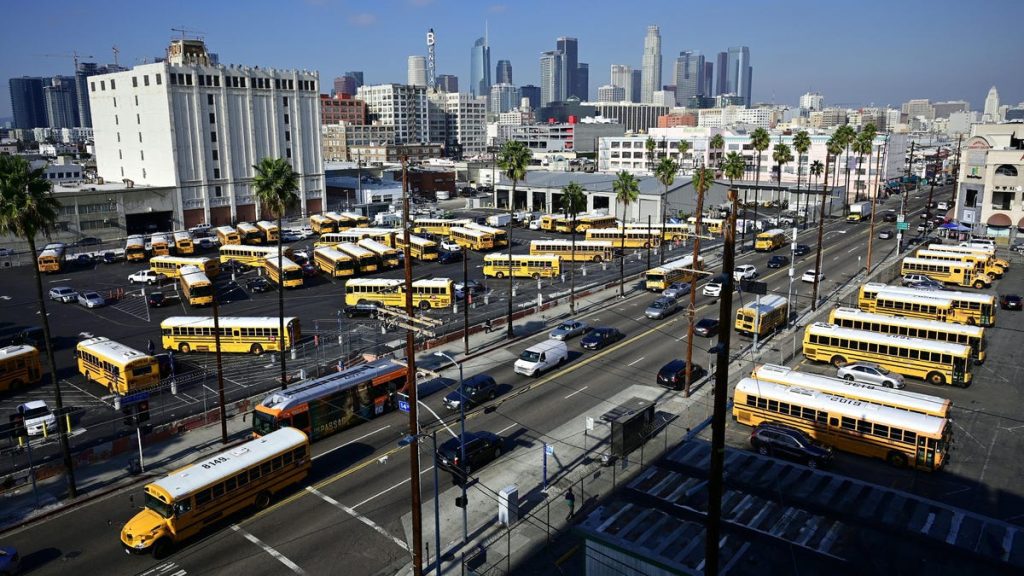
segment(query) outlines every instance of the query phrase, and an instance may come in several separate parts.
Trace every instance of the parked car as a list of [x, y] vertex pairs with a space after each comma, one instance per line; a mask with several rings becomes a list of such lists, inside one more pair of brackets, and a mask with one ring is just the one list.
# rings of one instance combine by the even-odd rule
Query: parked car
[[75, 242], [72, 246], [80, 247], [100, 245], [103, 241], [98, 238], [94, 237], [85, 237]]
[[76, 264], [80, 266], [89, 266], [95, 263], [91, 254], [81, 253], [76, 255], [69, 257], [69, 262]]
[[809, 246], [805, 244], [798, 244], [793, 252], [794, 256], [798, 256], [797, 257], [809, 254], [811, 250]]
[[221, 270], [230, 274], [233, 273], [244, 273], [251, 269], [251, 267], [241, 262], [233, 260], [229, 260], [220, 264], [220, 268]]
[[264, 277], [256, 277], [248, 280], [246, 286], [249, 292], [256, 293], [264, 293], [270, 291], [273, 287], [269, 281]]
[[712, 280], [705, 284], [702, 289], [702, 294], [705, 296], [716, 297], [720, 297], [723, 286], [721, 282], [717, 280]]
[[897, 222], [898, 218], [896, 211], [892, 210], [888, 210], [883, 213], [883, 222]]
[[[657, 384], [674, 389], [682, 389], [685, 385], [686, 377], [686, 361], [682, 359], [673, 359], [661, 368], [657, 374], [656, 380]], [[707, 373], [705, 369], [698, 364], [694, 363], [691, 369], [691, 383], [695, 382], [704, 377]]]
[[458, 252], [440, 251], [438, 261], [441, 264], [450, 264], [460, 262], [463, 260], [463, 255], [462, 251]]
[[20, 556], [16, 548], [8, 546], [0, 546], [0, 574], [7, 575], [13, 575], [19, 573], [20, 567]]
[[160, 292], [152, 292], [147, 297], [147, 303], [149, 307], [154, 308], [162, 307], [173, 304], [179, 301], [179, 297], [174, 294], [167, 294]]
[[711, 317], [702, 317], [694, 325], [694, 333], [699, 336], [710, 338], [716, 336], [719, 331], [720, 324], [718, 319]]
[[893, 231], [889, 229], [884, 229], [879, 231], [877, 235], [879, 239], [887, 240], [888, 239], [893, 239], [894, 235]]
[[1019, 311], [1022, 310], [1022, 296], [1018, 294], [1002, 294], [1000, 297], [1000, 305], [1002, 309], [1009, 310], [1015, 310]]
[[302, 274], [305, 279], [316, 277], [320, 271], [313, 264], [307, 261], [307, 262], [301, 265]]
[[769, 258], [767, 265], [768, 268], [782, 268], [790, 263], [789, 257], [782, 255], [774, 255]]
[[5, 345], [10, 345], [14, 346], [27, 345], [33, 346], [40, 348], [44, 341], [44, 331], [42, 326], [33, 326], [24, 329], [13, 335]]
[[813, 439], [801, 430], [781, 424], [769, 422], [763, 422], [752, 430], [750, 438], [750, 445], [761, 454], [774, 456], [804, 463], [811, 468], [827, 467], [833, 462], [833, 449]]
[[949, 203], [945, 201], [940, 201], [942, 202], [938, 202], [937, 207], [938, 210], [949, 210]]
[[161, 284], [169, 278], [165, 274], [156, 272], [150, 269], [144, 269], [130, 275], [128, 278], [130, 284], [137, 284], [137, 283], [150, 285]]
[[824, 273], [820, 273], [816, 274], [813, 268], [804, 272], [801, 278], [801, 282], [811, 283], [815, 282], [815, 278], [817, 275], [817, 281], [820, 283], [825, 277]]
[[[468, 280], [466, 286], [471, 294], [475, 296], [486, 292], [486, 287], [482, 282], [475, 280]], [[453, 284], [453, 288], [455, 293], [456, 299], [463, 299], [465, 296], [465, 287], [461, 281]]]
[[440, 469], [448, 471], [457, 483], [466, 480], [473, 471], [500, 457], [503, 449], [504, 440], [499, 436], [490, 432], [482, 431], [472, 432], [466, 431], [465, 436], [465, 462], [462, 461], [462, 445], [460, 437], [451, 438], [440, 445], [437, 451], [435, 465]]
[[494, 378], [486, 374], [477, 374], [465, 379], [460, 387], [447, 394], [443, 400], [443, 404], [450, 410], [459, 410], [461, 403], [465, 398], [465, 408], [470, 408], [496, 398], [498, 386]]
[[906, 274], [901, 277], [901, 284], [906, 287], [915, 287], [916, 285], [933, 283], [941, 286], [941, 283], [923, 274]]
[[580, 343], [582, 348], [592, 350], [599, 350], [624, 338], [624, 334], [616, 328], [612, 327], [597, 327], [592, 330], [581, 339]]
[[291, 242], [296, 242], [304, 239], [297, 233], [295, 231], [287, 229], [281, 232], [281, 240], [286, 243]]
[[301, 266], [309, 262], [309, 257], [307, 252], [303, 250], [295, 250], [290, 258], [293, 262]]
[[44, 427], [49, 433], [56, 430], [57, 421], [55, 416], [44, 401], [38, 400], [34, 400], [18, 405], [17, 412], [23, 419], [24, 425], [29, 436], [39, 435], [44, 433]]
[[79, 293], [72, 288], [65, 286], [60, 286], [49, 289], [49, 299], [66, 303], [76, 302]]
[[748, 265], [739, 265], [734, 268], [733, 276], [735, 281], [738, 282], [742, 280], [752, 280], [758, 277], [758, 272], [755, 266], [747, 264]]
[[559, 325], [549, 334], [549, 338], [560, 340], [567, 340], [577, 336], [580, 336], [590, 331], [590, 326], [584, 322], [576, 320], [568, 320], [563, 322]]
[[650, 319], [662, 319], [680, 310], [680, 304], [676, 299], [663, 296], [658, 298], [647, 307], [645, 311], [645, 316]]
[[105, 264], [112, 264], [124, 260], [124, 256], [123, 253], [119, 255], [119, 254], [113, 251], [105, 251], [99, 256], [100, 260]]
[[379, 308], [374, 304], [365, 304], [357, 304], [353, 306], [347, 306], [342, 310], [347, 318], [364, 317], [376, 317]]
[[[219, 245], [219, 239], [215, 237], [202, 237], [194, 240], [194, 244], [200, 249], [207, 250], [215, 248]], [[223, 264], [222, 267], [223, 270]]]
[[89, 292], [80, 293], [77, 298], [79, 304], [89, 309], [101, 307], [106, 304], [106, 300], [101, 295], [94, 291], [87, 291]]
[[440, 243], [440, 248], [445, 251], [452, 252], [459, 252], [463, 249], [459, 244], [451, 240], [442, 240]]
[[669, 285], [661, 294], [666, 297], [678, 299], [686, 295], [690, 294], [691, 288], [691, 284], [688, 282], [677, 282]]
[[892, 372], [885, 368], [875, 363], [861, 361], [847, 364], [837, 369], [837, 377], [845, 380], [880, 386], [887, 388], [902, 389], [905, 385], [903, 376], [897, 373]]
[[0, 248], [0, 257], [7, 257], [12, 256], [15, 254], [14, 250], [7, 248]]

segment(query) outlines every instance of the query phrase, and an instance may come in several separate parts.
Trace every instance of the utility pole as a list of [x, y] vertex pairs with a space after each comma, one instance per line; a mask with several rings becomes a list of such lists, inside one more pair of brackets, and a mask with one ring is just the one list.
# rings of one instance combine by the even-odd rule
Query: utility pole
[[[689, 305], [687, 311], [688, 320], [687, 343], [687, 351], [684, 384], [684, 396], [689, 398], [692, 379], [692, 365], [694, 330], [695, 312], [696, 308], [695, 304], [699, 263], [700, 242], [703, 231], [702, 227], [704, 191], [708, 185], [706, 181], [707, 173], [703, 166], [695, 169], [697, 196], [694, 235], [694, 241], [691, 266], [691, 275], [689, 299]], [[735, 203], [733, 203], [732, 217], [735, 221]]]
[[954, 163], [953, 174], [953, 187], [950, 204], [955, 210], [959, 176], [960, 164], [961, 143], [962, 135], [958, 135], [956, 154]]
[[469, 250], [464, 248], [463, 253], [463, 318], [464, 327], [463, 332], [464, 354], [469, 355], [469, 334], [468, 330], [469, 322], [469, 306], [472, 295], [468, 285], [468, 270]]
[[[823, 226], [825, 214], [824, 205], [825, 196], [831, 194], [828, 186], [829, 164], [832, 156], [826, 152], [826, 162], [824, 172], [824, 183], [819, 210], [819, 215], [816, 256], [815, 275], [812, 287], [812, 294], [811, 309], [816, 311], [818, 297], [819, 279], [821, 278], [823, 231]], [[837, 178], [833, 177], [833, 186]]]
[[[719, 545], [721, 530], [721, 518], [725, 443], [724, 438], [728, 384], [729, 351], [732, 331], [727, 328], [719, 332], [719, 341], [715, 346], [717, 361], [713, 396], [712, 439], [710, 461], [705, 551], [705, 575], [710, 576], [717, 576], [719, 572]], [[732, 207], [724, 232], [724, 241], [722, 271], [721, 277], [722, 289], [719, 314], [720, 320], [727, 322], [732, 315], [731, 310], [734, 279], [736, 207], [737, 192], [730, 188], [729, 197]]]
[[872, 197], [872, 208], [870, 218], [870, 224], [867, 250], [866, 267], [866, 273], [870, 275], [872, 267], [873, 242], [874, 238], [875, 220], [877, 197], [880, 186], [882, 158], [887, 153], [888, 133], [884, 142], [878, 154], [876, 161], [876, 176], [874, 188], [874, 193]]
[[[648, 242], [647, 249], [647, 270], [651, 270], [651, 242]], [[647, 228], [649, 237], [652, 229], [651, 226], [651, 216], [649, 213], [648, 218], [648, 224]], [[663, 231], [662, 236], [663, 238]]]
[[[406, 384], [409, 402], [409, 433], [412, 439], [409, 452], [413, 542], [412, 547], [414, 576], [422, 576], [422, 528], [420, 486], [419, 454], [418, 396], [415, 361], [415, 333], [412, 327], [406, 326], [406, 353], [407, 371]], [[402, 186], [404, 259], [405, 293], [405, 314], [411, 320], [414, 316], [412, 281], [412, 258], [410, 250], [408, 179], [407, 157], [403, 156], [401, 161], [402, 165]]]
[[[226, 406], [223, 375], [221, 339], [219, 320], [219, 315], [218, 296], [215, 287], [213, 291], [212, 307], [214, 327], [216, 366], [217, 372], [218, 396], [220, 408], [222, 444], [227, 444], [228, 440], [226, 420]], [[278, 342], [283, 348], [290, 340], [286, 339], [284, 333], [279, 335]]]
[[[909, 233], [909, 224], [906, 220], [906, 212], [907, 196], [909, 192], [904, 182], [900, 184], [901, 194], [901, 198], [900, 219], [908, 225], [907, 233]], [[909, 181], [911, 173], [915, 146], [916, 142], [912, 142], [909, 156], [907, 160], [905, 179]], [[902, 253], [903, 249], [903, 230], [898, 230], [897, 235], [897, 246], [898, 244], [897, 254]]]

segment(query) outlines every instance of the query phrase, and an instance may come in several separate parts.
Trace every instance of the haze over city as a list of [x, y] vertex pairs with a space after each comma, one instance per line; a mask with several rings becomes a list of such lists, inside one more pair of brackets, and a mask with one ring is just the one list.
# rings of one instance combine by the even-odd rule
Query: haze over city
[[[911, 98], [929, 98], [934, 101], [964, 99], [980, 111], [988, 88], [996, 84], [1005, 103], [1024, 101], [1024, 77], [1016, 73], [1024, 46], [1012, 20], [998, 15], [1015, 13], [1020, 4], [1009, 0], [982, 0], [973, 4], [967, 18], [961, 4], [946, 1], [866, 2], [855, 6], [807, 1], [767, 2], [744, 0], [732, 3], [645, 4], [642, 9], [626, 9], [620, 2], [556, 3], [534, 1], [480, 4], [439, 0], [361, 1], [308, 0], [301, 2], [250, 2], [244, 11], [234, 6], [188, 1], [171, 4], [152, 2], [84, 4], [61, 1], [45, 3], [13, 3], [6, 8], [12, 25], [0, 40], [0, 78], [73, 74], [72, 52], [77, 51], [81, 61], [114, 62], [112, 46], [118, 46], [120, 65], [130, 66], [162, 56], [174, 28], [184, 28], [188, 37], [201, 36], [224, 63], [318, 70], [325, 90], [333, 78], [349, 70], [364, 70], [366, 83], [405, 83], [408, 55], [426, 55], [425, 34], [431, 26], [437, 34], [437, 73], [457, 75], [463, 88], [469, 85], [470, 50], [475, 39], [487, 33], [492, 61], [511, 60], [515, 85], [539, 84], [541, 52], [553, 49], [559, 35], [579, 38], [579, 61], [590, 65], [589, 91], [592, 99], [598, 86], [608, 83], [610, 64], [640, 65], [646, 26], [661, 27], [664, 84], [670, 83], [672, 62], [681, 50], [699, 50], [709, 58], [733, 45], [750, 47], [753, 102], [793, 103], [806, 91], [821, 92], [829, 105], [896, 105]], [[10, 93], [1, 91], [0, 117], [11, 116]]]

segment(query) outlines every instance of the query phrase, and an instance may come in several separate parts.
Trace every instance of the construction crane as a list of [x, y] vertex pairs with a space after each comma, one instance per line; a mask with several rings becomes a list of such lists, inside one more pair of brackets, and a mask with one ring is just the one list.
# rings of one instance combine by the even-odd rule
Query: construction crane
[[186, 35], [186, 33], [190, 33], [194, 35], [198, 38], [206, 33], [204, 32], [195, 30], [187, 29], [183, 26], [179, 28], [172, 27], [171, 30], [173, 32], [177, 32], [181, 34], [181, 39], [184, 40]]
[[73, 50], [71, 53], [43, 54], [42, 56], [46, 57], [59, 58], [72, 58], [74, 63], [74, 68], [77, 72], [78, 68], [79, 59], [91, 59], [95, 56], [87, 55], [81, 55], [77, 50]]

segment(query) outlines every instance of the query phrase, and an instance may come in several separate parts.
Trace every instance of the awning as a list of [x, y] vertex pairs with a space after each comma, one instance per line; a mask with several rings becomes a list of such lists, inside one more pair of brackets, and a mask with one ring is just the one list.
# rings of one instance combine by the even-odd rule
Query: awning
[[1009, 216], [1005, 214], [998, 213], [990, 216], [987, 220], [986, 225], [994, 227], [1007, 227], [1011, 226], [1012, 222]]
[[1018, 230], [1024, 231], [1024, 217], [1022, 217], [1019, 221], [1017, 225]]
[[951, 230], [957, 232], [968, 232], [972, 230], [971, 227], [955, 222], [947, 222], [939, 226], [939, 228], [947, 230]]

